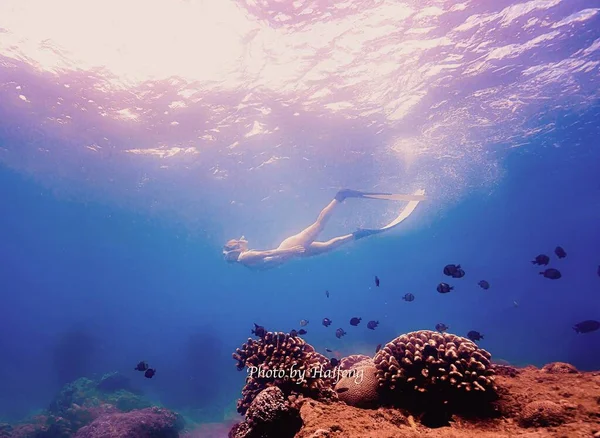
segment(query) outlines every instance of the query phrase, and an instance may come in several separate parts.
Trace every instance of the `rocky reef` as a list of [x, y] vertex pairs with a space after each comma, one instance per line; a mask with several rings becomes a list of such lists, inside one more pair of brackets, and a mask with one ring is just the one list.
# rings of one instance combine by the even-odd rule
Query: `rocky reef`
[[[524, 435], [531, 432], [537, 437], [600, 437], [600, 373], [580, 372], [571, 365], [563, 363], [548, 364], [541, 369], [533, 367], [520, 368], [494, 364], [489, 353], [470, 340], [456, 335], [429, 331], [418, 331], [401, 335], [387, 344], [372, 358], [362, 355], [347, 356], [334, 365], [302, 339], [281, 333], [268, 333], [258, 340], [249, 339], [233, 356], [239, 369], [249, 372], [237, 410], [245, 415], [244, 420], [232, 427], [229, 438], [306, 438], [329, 437], [359, 438], [378, 437], [496, 437]], [[312, 381], [292, 373], [292, 369], [321, 372], [312, 374]], [[259, 369], [272, 371], [259, 377], [255, 371]]]
[[110, 373], [97, 380], [81, 378], [64, 386], [45, 411], [27, 420], [14, 425], [0, 424], [0, 437], [29, 438], [63, 438], [74, 437], [85, 438], [108, 437], [154, 437], [177, 438], [184, 425], [180, 416], [166, 409], [153, 407], [151, 402], [139, 394], [131, 385], [128, 378], [117, 373]]

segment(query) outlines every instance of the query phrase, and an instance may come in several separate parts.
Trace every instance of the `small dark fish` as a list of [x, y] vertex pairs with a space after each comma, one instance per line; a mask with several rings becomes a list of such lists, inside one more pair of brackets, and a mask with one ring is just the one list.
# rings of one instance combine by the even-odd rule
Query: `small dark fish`
[[595, 320], [588, 320], [577, 323], [573, 328], [576, 332], [577, 333], [588, 333], [593, 332], [599, 329], [600, 329], [600, 322]]
[[485, 290], [489, 289], [490, 285], [486, 280], [482, 280], [478, 282], [478, 285]]
[[367, 328], [373, 330], [378, 326], [379, 322], [377, 321], [372, 320], [367, 323]]
[[142, 361], [138, 363], [134, 369], [134, 370], [139, 371], [146, 371], [148, 368], [148, 364], [144, 361]]
[[330, 361], [331, 365], [335, 367], [336, 366], [339, 364], [339, 360], [336, 358], [331, 358]]
[[376, 347], [375, 354], [376, 352], [377, 354], [378, 350], [379, 352], [382, 346], [382, 344], [378, 344]]
[[442, 283], [444, 282], [440, 283], [439, 283], [437, 287], [437, 291], [440, 293], [448, 293], [455, 288], [451, 286], [446, 283]]
[[467, 337], [471, 340], [474, 341], [478, 341], [484, 339], [484, 336], [477, 331], [470, 331], [467, 333]]
[[349, 388], [347, 387], [342, 387], [344, 388], [340, 388], [336, 389], [336, 392], [340, 394], [345, 392], [349, 390]]
[[462, 267], [460, 265], [448, 264], [450, 265], [446, 265], [443, 270], [443, 273], [448, 276], [453, 276], [456, 271]]
[[303, 335], [307, 334], [307, 331], [304, 329], [300, 329], [298, 332], [299, 335]]
[[442, 333], [448, 330], [449, 328], [446, 324], [442, 323], [437, 323], [439, 324], [436, 324], [435, 328], [438, 332]]
[[255, 323], [254, 324], [255, 328], [250, 332], [258, 337], [263, 338], [266, 334], [266, 329], [262, 326], [260, 326]]
[[330, 353], [334, 352], [328, 348], [325, 349], [325, 350]]
[[326, 327], [327, 327], [332, 324], [332, 321], [328, 318], [324, 318], [322, 322], [322, 324]]
[[557, 246], [554, 251], [556, 255], [559, 259], [565, 258], [567, 255], [567, 254], [564, 249], [560, 246]]
[[144, 376], [147, 378], [151, 378], [156, 374], [156, 370], [154, 369], [147, 369], [145, 372]]
[[452, 275], [453, 278], [460, 278], [464, 277], [465, 273], [465, 271], [464, 270], [459, 268], [459, 269], [456, 270]]
[[330, 294], [328, 290], [326, 290], [325, 293], [326, 297], [329, 298]]
[[412, 293], [407, 293], [401, 298], [404, 300], [408, 302], [410, 302], [414, 301], [415, 297]]
[[600, 276], [600, 266], [599, 264], [597, 271], [598, 276]]
[[298, 335], [298, 331], [297, 331], [294, 329], [290, 331], [289, 335], [292, 337], [296, 337]]
[[376, 287], [379, 287], [380, 285], [380, 280], [377, 275], [376, 277], [375, 275], [375, 283]]
[[351, 317], [350, 324], [353, 326], [357, 326], [360, 322], [363, 319], [359, 317], [353, 317], [352, 319]]
[[305, 326], [309, 323], [309, 321], [304, 319], [303, 318], [300, 322], [300, 326], [304, 327]]
[[560, 279], [562, 276], [560, 272], [556, 269], [552, 268], [550, 268], [543, 271], [538, 274], [545, 276], [544, 277], [546, 278], [555, 280], [556, 279]]
[[536, 258], [530, 263], [540, 265], [546, 265], [549, 263], [550, 259], [547, 255], [543, 254], [537, 255]]
[[347, 334], [342, 328], [338, 328], [335, 334], [338, 339], [341, 339], [341, 337]]

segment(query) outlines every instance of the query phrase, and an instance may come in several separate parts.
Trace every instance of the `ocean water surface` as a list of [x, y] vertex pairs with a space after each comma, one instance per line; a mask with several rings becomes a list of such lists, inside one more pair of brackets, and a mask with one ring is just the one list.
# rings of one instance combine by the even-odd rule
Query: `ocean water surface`
[[[581, 320], [600, 320], [600, 6], [592, 0], [472, 1], [245, 1], [215, 0], [100, 2], [4, 0], [0, 7], [0, 421], [14, 421], [45, 408], [62, 386], [78, 378], [118, 371], [128, 376], [147, 397], [203, 423], [231, 420], [246, 373], [237, 371], [230, 354], [247, 339], [254, 322], [274, 331], [298, 330], [300, 319], [308, 319], [306, 340], [322, 352], [374, 354], [375, 346], [408, 331], [430, 329], [441, 321], [462, 337], [473, 329], [485, 335], [479, 344], [497, 358], [519, 365], [564, 361], [586, 370], [600, 369], [600, 331], [579, 335], [571, 328]], [[428, 197], [408, 220], [389, 232], [351, 243], [330, 253], [258, 272], [222, 260], [222, 244], [244, 234], [252, 248], [271, 249], [312, 222], [340, 188], [408, 194], [424, 188]], [[349, 199], [334, 212], [322, 239], [385, 224], [396, 216], [403, 203], [368, 199]], [[544, 278], [530, 261], [543, 252], [563, 275], [558, 281]], [[132, 369], [142, 359], [158, 370], [155, 378], [145, 379]], [[449, 280], [441, 270], [448, 263], [460, 263], [467, 275]], [[435, 286], [446, 280], [456, 289], [440, 295]], [[568, 255], [559, 261], [553, 253], [558, 244]], [[349, 333], [340, 340], [333, 335], [337, 326]], [[376, 330], [365, 329], [368, 320], [380, 321]], [[364, 319], [358, 327], [348, 325], [352, 316]], [[490, 282], [489, 291], [477, 286], [480, 279]], [[320, 324], [325, 316], [334, 321], [329, 328]], [[401, 299], [407, 293], [415, 294], [412, 303]]]

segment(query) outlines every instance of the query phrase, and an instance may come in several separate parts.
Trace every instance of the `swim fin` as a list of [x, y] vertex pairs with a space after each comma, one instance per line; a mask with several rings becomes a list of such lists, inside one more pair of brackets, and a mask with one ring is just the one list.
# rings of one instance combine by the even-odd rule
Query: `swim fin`
[[404, 194], [398, 194], [379, 192], [365, 192], [349, 189], [340, 189], [334, 198], [339, 202], [343, 202], [347, 198], [365, 198], [386, 200], [399, 201], [421, 201], [426, 199], [426, 196], [423, 194], [414, 194], [410, 195]]
[[352, 233], [354, 240], [356, 240], [376, 234], [383, 232], [386, 229], [358, 229], [358, 230]]
[[[356, 240], [372, 235], [380, 233], [395, 227], [405, 220], [414, 212], [420, 201], [421, 200], [412, 200], [401, 210], [396, 218], [386, 225], [380, 228], [376, 229], [360, 229], [356, 231], [352, 234]], [[418, 197], [424, 197], [425, 190], [417, 190], [413, 196]]]

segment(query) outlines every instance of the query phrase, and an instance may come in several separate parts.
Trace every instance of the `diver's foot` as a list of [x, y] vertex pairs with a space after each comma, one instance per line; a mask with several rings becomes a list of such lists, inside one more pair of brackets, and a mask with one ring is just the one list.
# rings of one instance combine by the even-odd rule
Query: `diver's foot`
[[346, 198], [351, 197], [360, 197], [362, 196], [362, 192], [354, 190], [348, 189], [342, 189], [337, 192], [335, 199], [339, 202], [343, 202]]
[[356, 240], [376, 234], [383, 232], [383, 230], [379, 229], [360, 229], [352, 233], [353, 236], [355, 240]]

